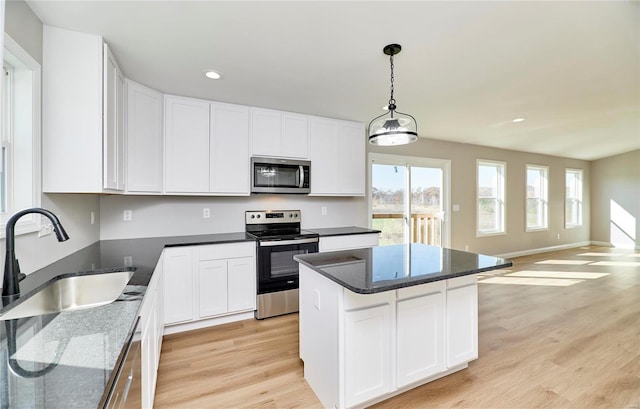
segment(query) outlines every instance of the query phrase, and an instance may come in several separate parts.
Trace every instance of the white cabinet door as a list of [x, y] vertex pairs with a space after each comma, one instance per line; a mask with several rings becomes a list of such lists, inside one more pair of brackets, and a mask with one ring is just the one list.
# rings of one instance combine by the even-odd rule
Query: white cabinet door
[[447, 344], [447, 367], [453, 367], [461, 363], [465, 363], [478, 357], [478, 311], [477, 284], [471, 284], [463, 287], [448, 289], [446, 295], [446, 331], [448, 343]]
[[249, 130], [249, 108], [242, 106], [216, 103], [210, 105], [210, 116], [211, 120], [210, 131], [211, 144], [210, 159], [210, 184], [209, 189], [211, 193], [234, 195], [250, 195]]
[[198, 281], [197, 285], [199, 297], [199, 317], [204, 318], [228, 312], [227, 277], [227, 260], [209, 260], [199, 262], [198, 277]]
[[364, 124], [359, 123], [343, 122], [340, 129], [340, 154], [339, 158], [340, 168], [340, 186], [339, 193], [347, 195], [360, 196], [364, 196], [365, 192], [365, 150], [366, 152]]
[[330, 195], [336, 193], [340, 184], [339, 154], [339, 141], [340, 129], [338, 121], [323, 118], [313, 117], [310, 120], [310, 148], [311, 170], [311, 195]]
[[103, 188], [113, 190], [124, 190], [124, 79], [115, 59], [106, 44], [104, 44], [104, 62], [103, 83], [104, 89], [103, 128], [103, 149], [104, 153], [103, 162]]
[[165, 191], [179, 193], [201, 193], [209, 191], [209, 177], [210, 173], [209, 166], [210, 151], [209, 140], [209, 120], [210, 102], [186, 98], [171, 96], [165, 96]]
[[165, 324], [169, 324], [186, 321], [190, 321], [194, 318], [193, 307], [194, 309], [193, 296], [194, 287], [193, 280], [193, 255], [191, 247], [172, 247], [164, 250], [163, 259], [164, 285], [164, 320]]
[[391, 325], [391, 306], [387, 304], [360, 310], [345, 312], [345, 406], [349, 407], [384, 394], [392, 390], [391, 379], [391, 336], [392, 332]]
[[309, 154], [309, 121], [306, 115], [265, 109], [251, 108], [251, 125], [252, 155], [256, 156], [279, 157], [307, 159]]
[[228, 272], [227, 281], [228, 285], [227, 289], [228, 293], [228, 311], [231, 312], [245, 310], [251, 310], [256, 308], [256, 266], [254, 257], [246, 257], [228, 260]]
[[364, 125], [360, 123], [313, 117], [310, 120], [310, 156], [312, 164], [311, 175], [311, 195], [328, 196], [363, 196], [365, 191], [365, 140]]
[[443, 371], [445, 367], [445, 338], [444, 329], [445, 299], [443, 291], [432, 294], [426, 295], [397, 302], [396, 340], [397, 344], [397, 387], [401, 387]]
[[[104, 188], [103, 147], [104, 63], [104, 50], [102, 37], [44, 25], [43, 30], [43, 55], [42, 88], [42, 133], [43, 191], [55, 193], [101, 193]], [[115, 149], [110, 154], [115, 158]]]
[[309, 156], [309, 117], [306, 115], [282, 112], [282, 119], [281, 152], [281, 155], [285, 157], [307, 159]]
[[252, 156], [280, 156], [282, 124], [281, 112], [272, 110], [251, 108], [251, 129], [252, 151]]
[[126, 135], [127, 179], [126, 186], [128, 192], [149, 192], [158, 193], [162, 192], [162, 139], [163, 97], [161, 93], [127, 79], [126, 84]]

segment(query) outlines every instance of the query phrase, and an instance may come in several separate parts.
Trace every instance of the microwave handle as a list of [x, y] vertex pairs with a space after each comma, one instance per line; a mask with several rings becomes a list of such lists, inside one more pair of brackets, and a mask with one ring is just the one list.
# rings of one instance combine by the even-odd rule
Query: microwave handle
[[299, 167], [300, 175], [300, 177], [299, 188], [303, 188], [305, 179], [304, 172], [304, 168], [301, 164]]

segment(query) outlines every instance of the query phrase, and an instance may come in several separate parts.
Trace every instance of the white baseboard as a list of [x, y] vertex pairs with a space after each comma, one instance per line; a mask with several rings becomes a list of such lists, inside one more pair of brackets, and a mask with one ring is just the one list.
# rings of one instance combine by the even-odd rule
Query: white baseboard
[[585, 242], [572, 243], [561, 245], [547, 247], [534, 249], [530, 249], [521, 251], [507, 253], [496, 255], [496, 257], [503, 258], [511, 258], [525, 256], [529, 255], [562, 250], [574, 248], [591, 245], [594, 242], [588, 241], [583, 241]]
[[247, 312], [237, 313], [213, 318], [169, 325], [165, 326], [163, 334], [167, 335], [187, 331], [209, 327], [242, 320], [250, 319], [254, 318], [254, 311], [249, 311]]

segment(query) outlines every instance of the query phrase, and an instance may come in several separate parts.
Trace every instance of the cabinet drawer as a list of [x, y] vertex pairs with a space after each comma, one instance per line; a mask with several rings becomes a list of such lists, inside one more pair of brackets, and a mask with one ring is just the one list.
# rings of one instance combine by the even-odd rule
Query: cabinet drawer
[[358, 294], [346, 289], [343, 290], [344, 298], [343, 296], [344, 304], [344, 310], [353, 310], [372, 306], [386, 304], [392, 304], [395, 300], [395, 295], [394, 291], [389, 291], [373, 294]]
[[446, 280], [438, 281], [415, 286], [403, 288], [397, 290], [397, 296], [398, 300], [406, 299], [442, 292], [446, 289]]
[[340, 236], [321, 237], [319, 241], [319, 251], [322, 252], [350, 249], [372, 247], [378, 245], [378, 233], [372, 233], [370, 234], [360, 234]]
[[453, 278], [446, 280], [447, 289], [462, 287], [470, 285], [475, 285], [477, 282], [477, 276], [478, 275], [474, 274]]
[[243, 257], [251, 257], [255, 256], [256, 250], [256, 246], [255, 242], [244, 242], [240, 243], [222, 244], [197, 246], [198, 256], [198, 260], [202, 261], [218, 259], [225, 259]]

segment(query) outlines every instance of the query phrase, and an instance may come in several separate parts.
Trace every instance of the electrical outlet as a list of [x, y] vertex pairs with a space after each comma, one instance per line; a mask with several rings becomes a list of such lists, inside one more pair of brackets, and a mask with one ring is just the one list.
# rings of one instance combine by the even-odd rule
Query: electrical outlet
[[203, 208], [203, 218], [210, 218], [211, 214], [210, 213], [210, 208]]
[[469, 245], [465, 245], [465, 251], [469, 251]]
[[93, 225], [95, 224], [95, 212], [93, 211], [91, 211], [90, 216], [90, 224]]
[[38, 237], [42, 237], [47, 236], [51, 234], [53, 229], [52, 224], [45, 224], [43, 225], [42, 225], [38, 233]]
[[557, 234], [557, 240], [560, 240], [560, 234]]
[[322, 206], [321, 209], [321, 214], [322, 216], [326, 216], [327, 214], [327, 208], [326, 206]]
[[132, 267], [133, 265], [133, 263], [132, 256], [125, 256], [124, 259], [124, 267]]
[[453, 204], [452, 207], [452, 211], [455, 212], [459, 212], [460, 210], [460, 205], [458, 204]]
[[123, 215], [123, 220], [126, 221], [131, 221], [132, 219], [132, 210], [124, 210]]

